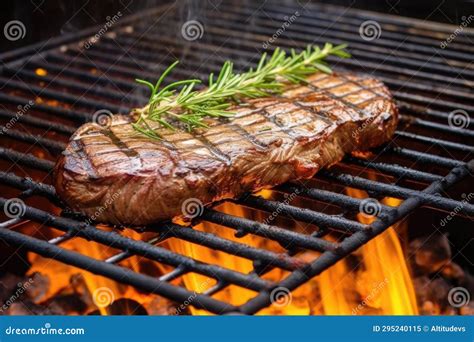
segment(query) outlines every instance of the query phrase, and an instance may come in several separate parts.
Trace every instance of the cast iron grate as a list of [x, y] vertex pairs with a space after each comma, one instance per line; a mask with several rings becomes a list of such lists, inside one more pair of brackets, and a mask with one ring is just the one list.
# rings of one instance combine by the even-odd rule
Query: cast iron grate
[[[93, 44], [89, 37], [98, 33], [98, 27], [53, 39], [39, 51], [39, 45], [1, 54], [2, 67], [0, 96], [3, 139], [9, 146], [0, 148], [0, 158], [5, 161], [0, 180], [7, 188], [20, 190], [19, 198], [39, 197], [56, 206], [61, 207], [53, 187], [43, 182], [51, 171], [56, 157], [62, 150], [68, 137], [80, 123], [91, 120], [94, 112], [101, 109], [124, 114], [147, 100], [133, 80], [137, 77], [153, 79], [177, 57], [183, 61], [180, 69], [171, 78], [204, 77], [227, 59], [233, 59], [239, 70], [254, 64], [265, 48], [272, 49], [269, 40], [290, 16], [298, 17], [276, 38], [274, 44], [286, 48], [300, 48], [309, 43], [349, 43], [354, 57], [349, 60], [330, 60], [337, 70], [372, 73], [390, 87], [401, 111], [401, 123], [393, 141], [373, 153], [370, 158], [347, 157], [337, 166], [317, 175], [318, 182], [285, 184], [275, 189], [275, 193], [288, 194], [297, 192], [299, 197], [341, 209], [341, 214], [305, 208], [280, 200], [250, 195], [233, 203], [267, 213], [278, 212], [280, 217], [315, 225], [318, 229], [309, 234], [221, 212], [218, 208], [205, 209], [200, 219], [233, 229], [238, 237], [250, 234], [278, 242], [288, 253], [278, 253], [221, 237], [218, 232], [204, 232], [170, 223], [154, 227], [155, 235], [147, 241], [139, 241], [123, 235], [120, 230], [105, 229], [89, 224], [83, 219], [27, 205], [22, 216], [5, 221], [0, 226], [0, 238], [8, 243], [141, 289], [182, 303], [195, 294], [170, 282], [192, 271], [216, 279], [216, 285], [196, 297], [190, 305], [220, 314], [235, 312], [251, 314], [271, 305], [270, 292], [278, 286], [293, 290], [346, 256], [423, 205], [468, 216], [474, 215], [474, 206], [461, 199], [453, 199], [444, 191], [472, 173], [473, 132], [468, 112], [472, 112], [472, 92], [474, 69], [471, 64], [474, 49], [470, 43], [474, 33], [466, 29], [445, 50], [438, 46], [456, 27], [319, 4], [251, 3], [241, 6], [236, 2], [224, 1], [218, 7], [210, 6], [196, 18], [203, 27], [202, 38], [187, 40], [180, 34], [184, 23], [176, 4], [164, 5], [147, 12], [121, 19]], [[158, 246], [168, 238], [176, 238], [251, 260], [255, 269], [247, 274], [219, 265], [208, 264]], [[344, 195], [344, 187], [359, 188], [379, 199], [388, 196], [404, 199], [399, 207], [381, 206], [376, 220], [368, 226], [353, 219], [363, 200]], [[86, 239], [121, 250], [104, 261], [62, 247], [62, 243], [72, 239]], [[174, 267], [172, 271], [157, 278], [120, 266], [119, 262], [136, 255]], [[14, 228], [27, 219], [63, 231], [62, 235], [47, 241], [21, 233]], [[212, 297], [230, 285], [235, 285], [255, 291], [255, 297], [239, 307]], [[380, 38], [367, 41], [359, 35], [359, 26], [368, 20], [375, 21], [382, 29]], [[277, 282], [268, 281], [262, 276], [274, 267], [289, 271], [289, 275]], [[298, 259], [297, 251], [312, 250], [321, 254], [309, 263]], [[27, 115], [17, 115], [15, 106], [24, 105], [35, 102]], [[342, 232], [343, 238], [336, 242], [325, 238], [332, 231]], [[453, 112], [463, 115], [462, 127], [453, 122]], [[12, 120], [22, 126], [7, 127]], [[376, 173], [379, 180], [372, 180], [368, 175]], [[339, 190], [331, 189], [324, 184], [337, 185]], [[8, 199], [1, 197], [2, 208]], [[48, 73], [38, 72], [39, 67]]]

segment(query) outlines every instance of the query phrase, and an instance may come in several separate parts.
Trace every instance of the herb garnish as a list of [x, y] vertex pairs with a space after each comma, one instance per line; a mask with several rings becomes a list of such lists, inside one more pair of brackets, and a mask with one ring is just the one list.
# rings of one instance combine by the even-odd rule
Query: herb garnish
[[150, 98], [147, 106], [135, 110], [134, 112], [138, 117], [133, 126], [136, 130], [152, 138], [160, 138], [155, 129], [150, 126], [149, 122], [155, 122], [166, 128], [174, 129], [173, 123], [177, 121], [183, 123], [188, 130], [198, 127], [208, 127], [203, 120], [206, 117], [228, 117], [234, 114], [227, 109], [243, 98], [252, 98], [263, 97], [282, 92], [286, 82], [296, 83], [303, 82], [304, 78], [318, 71], [330, 73], [330, 69], [323, 59], [330, 55], [346, 58], [351, 56], [345, 51], [346, 45], [334, 46], [327, 42], [323, 48], [309, 45], [306, 49], [298, 53], [293, 49], [288, 53], [277, 47], [269, 58], [266, 53], [263, 54], [256, 68], [240, 74], [234, 73], [232, 62], [226, 61], [216, 78], [210, 73], [208, 87], [202, 90], [196, 90], [195, 86], [202, 81], [195, 79], [178, 81], [162, 87], [162, 83], [166, 77], [177, 65], [178, 61], [169, 66], [154, 85], [146, 80], [137, 79], [136, 81], [149, 87], [151, 92]]

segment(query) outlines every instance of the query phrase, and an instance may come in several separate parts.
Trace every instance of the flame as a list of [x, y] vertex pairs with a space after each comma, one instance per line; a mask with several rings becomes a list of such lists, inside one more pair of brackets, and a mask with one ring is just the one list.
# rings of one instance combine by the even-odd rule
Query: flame
[[[50, 285], [44, 298], [50, 299], [63, 290], [71, 287], [71, 280], [78, 274], [82, 275], [87, 287], [90, 298], [90, 307], [88, 311], [99, 310], [101, 315], [108, 315], [108, 308], [116, 300], [122, 298], [131, 298], [146, 308], [151, 303], [155, 296], [151, 294], [142, 293], [137, 291], [134, 287], [121, 284], [111, 279], [88, 272], [52, 259], [46, 258], [33, 253], [29, 253], [28, 258], [32, 266], [29, 271], [30, 275], [38, 272], [46, 276], [50, 279]], [[75, 238], [68, 241], [61, 243], [61, 247], [92, 257], [99, 260], [104, 260], [117, 252], [98, 243], [78, 238]], [[142, 258], [138, 256], [133, 256], [119, 263], [120, 265], [140, 273], [140, 269], [143, 264]], [[141, 234], [133, 230], [129, 230], [124, 234], [136, 240], [140, 240]], [[106, 299], [106, 303], [100, 298], [100, 294], [105, 292], [108, 296], [101, 297]], [[104, 226], [103, 229], [111, 229]]]
[[[38, 272], [46, 276], [50, 279], [50, 285], [45, 297], [50, 298], [62, 290], [71, 286], [71, 280], [74, 275], [81, 273], [84, 277], [84, 279], [93, 302], [94, 298], [94, 292], [100, 288], [108, 288], [116, 299], [120, 291], [119, 285], [112, 280], [75, 268], [52, 259], [45, 258], [41, 256], [31, 253], [29, 257], [32, 266], [29, 272], [31, 274]], [[104, 254], [103, 247], [99, 244], [93, 242], [81, 241], [75, 239], [63, 243], [62, 247], [87, 255], [92, 255], [97, 258], [104, 258]], [[97, 306], [102, 316], [107, 314], [105, 306]]]
[[[321, 290], [326, 314], [341, 314], [414, 315], [418, 313], [414, 288], [405, 260], [398, 236], [395, 230], [404, 231], [406, 227], [406, 222], [401, 222], [391, 227], [377, 237], [366, 244], [354, 253], [359, 263], [355, 271], [350, 272], [346, 261], [337, 264], [320, 275]], [[349, 195], [356, 198], [367, 198], [367, 194], [361, 190], [348, 188], [346, 190]], [[361, 223], [370, 224], [375, 219], [358, 213], [357, 218]], [[402, 202], [394, 198], [386, 198], [383, 203], [390, 206], [397, 206]], [[344, 291], [344, 288], [351, 288], [355, 286], [355, 294], [350, 291]]]
[[[312, 279], [294, 291], [284, 307], [276, 303], [258, 313], [262, 314], [309, 315], [307, 314], [346, 315], [379, 314], [390, 315], [413, 315], [418, 313], [414, 290], [396, 230], [402, 230], [406, 223], [398, 223], [362, 247], [351, 256], [357, 261], [356, 269], [347, 259], [337, 263], [317, 277]], [[168, 242], [170, 248], [177, 252], [184, 254], [201, 261], [220, 265], [246, 274], [252, 270], [252, 263], [248, 260], [175, 239]], [[278, 252], [284, 251], [279, 245], [250, 234], [240, 238], [236, 238], [233, 230], [206, 222], [194, 228], [208, 232], [215, 232], [224, 238], [257, 247], [269, 249]], [[212, 296], [235, 305], [241, 305], [255, 296], [256, 292], [235, 286], [231, 286]], [[184, 285], [189, 289], [201, 293], [215, 285], [215, 281], [197, 274], [188, 274], [183, 277]], [[217, 209], [232, 215], [257, 219], [259, 214], [242, 207], [225, 202]], [[271, 281], [281, 281], [289, 273], [275, 269], [263, 277]], [[317, 257], [318, 253], [309, 251], [297, 256], [310, 262]], [[360, 198], [368, 197], [362, 190], [347, 189], [349, 195]], [[189, 307], [193, 315], [208, 315], [208, 312]], [[386, 205], [397, 206], [401, 201], [390, 198], [385, 200]], [[358, 221], [369, 224], [374, 219], [358, 215]], [[271, 195], [271, 191], [267, 190], [258, 194], [268, 199]]]
[[[407, 223], [403, 222], [390, 228], [346, 258], [293, 291], [290, 296], [282, 301], [262, 310], [257, 314], [278, 315], [351, 315], [379, 314], [383, 315], [413, 315], [418, 313], [414, 290], [396, 230], [402, 233]], [[50, 298], [71, 286], [71, 278], [80, 272], [83, 277], [93, 302], [95, 290], [106, 288], [113, 294], [114, 299], [125, 298], [133, 299], [147, 309], [156, 309], [156, 296], [139, 292], [133, 287], [120, 284], [114, 281], [29, 252], [28, 257], [32, 265], [29, 274], [39, 272], [49, 277], [51, 281], [46, 297]], [[210, 264], [216, 264], [243, 273], [250, 273], [253, 269], [252, 261], [178, 239], [171, 238], [164, 243], [171, 249], [179, 253]], [[280, 245], [270, 240], [249, 234], [245, 236], [237, 238], [234, 229], [206, 222], [193, 227], [194, 229], [214, 233], [226, 239], [280, 253], [285, 251]], [[101, 244], [77, 238], [61, 243], [62, 247], [87, 255], [99, 260], [104, 260], [118, 252]], [[255, 292], [235, 285], [231, 285], [223, 290], [212, 295], [214, 298], [236, 305], [241, 305], [255, 297]], [[203, 293], [217, 284], [215, 280], [196, 273], [189, 273], [174, 281], [178, 286], [180, 281], [189, 290]], [[263, 213], [230, 203], [223, 203], [216, 209], [234, 215], [260, 221], [265, 219]], [[137, 255], [120, 262], [120, 265], [141, 273], [150, 265]], [[279, 282], [287, 276], [289, 272], [278, 269], [274, 269], [261, 277], [269, 281]], [[310, 263], [318, 257], [318, 252], [306, 251], [296, 256]], [[142, 233], [127, 229], [121, 233], [135, 240], [145, 239]], [[362, 198], [368, 197], [364, 191], [347, 188], [347, 192], [351, 197]], [[149, 274], [158, 275], [170, 270], [154, 262], [156, 269], [148, 270]], [[88, 312], [98, 310], [103, 315], [108, 314], [108, 306], [92, 305]], [[196, 309], [190, 304], [187, 308], [194, 315], [208, 315], [208, 311]], [[398, 206], [400, 201], [393, 198], [386, 198], [383, 202], [390, 206]], [[358, 221], [369, 225], [373, 218], [358, 214]], [[259, 195], [268, 198], [274, 196], [271, 190], [260, 191]], [[337, 240], [336, 236], [328, 235], [328, 239]]]
[[[243, 273], [248, 273], [253, 270], [253, 266], [250, 260], [218, 251], [209, 249], [205, 247], [176, 239], [168, 240], [169, 248], [177, 252], [189, 256], [198, 260], [212, 264], [217, 264], [230, 269]], [[239, 238], [235, 237], [235, 230], [207, 222], [194, 226], [194, 229], [207, 232], [213, 232], [226, 239], [234, 241], [255, 247], [272, 249], [274, 251], [281, 252], [285, 251], [276, 243], [256, 236], [248, 235]], [[230, 286], [214, 295], [214, 298], [236, 305], [241, 305], [256, 296], [257, 292], [234, 285]], [[183, 275], [184, 285], [190, 290], [202, 293], [216, 285], [216, 281], [205, 276], [193, 273]], [[289, 310], [295, 314], [309, 314], [310, 310], [306, 300], [292, 300], [283, 310], [278, 306], [262, 310], [261, 314], [282, 314]], [[239, 217], [249, 217], [251, 213], [246, 208], [226, 202], [215, 208]], [[273, 280], [281, 279], [289, 273], [278, 269], [274, 269], [263, 276], [264, 279]], [[189, 308], [193, 315], [209, 315], [208, 311], [197, 309], [191, 306]], [[272, 192], [265, 190], [258, 194], [268, 196]]]

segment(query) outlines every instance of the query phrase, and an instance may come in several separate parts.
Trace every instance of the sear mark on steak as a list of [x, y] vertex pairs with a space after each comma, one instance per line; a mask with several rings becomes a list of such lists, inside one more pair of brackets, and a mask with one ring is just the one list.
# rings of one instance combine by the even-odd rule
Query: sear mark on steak
[[236, 115], [226, 120], [207, 119], [208, 128], [189, 132], [158, 129], [164, 140], [154, 140], [136, 132], [130, 124], [131, 117], [116, 114], [107, 129], [91, 122], [80, 127], [57, 162], [54, 176], [57, 193], [66, 204], [97, 221], [125, 225], [144, 225], [182, 215], [182, 205], [189, 198], [197, 199], [206, 205], [227, 198], [237, 198], [245, 193], [271, 187], [292, 180], [310, 178], [319, 170], [338, 162], [347, 153], [366, 150], [384, 143], [392, 137], [398, 121], [397, 109], [387, 88], [377, 79], [349, 74], [317, 74], [310, 77], [307, 85], [289, 85], [283, 95], [249, 100], [232, 109]]

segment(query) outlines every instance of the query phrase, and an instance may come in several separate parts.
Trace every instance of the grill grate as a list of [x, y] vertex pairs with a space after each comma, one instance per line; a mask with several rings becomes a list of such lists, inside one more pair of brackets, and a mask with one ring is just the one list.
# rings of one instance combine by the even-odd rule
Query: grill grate
[[[201, 13], [205, 30], [202, 39], [190, 42], [179, 36], [182, 24], [176, 4], [164, 5], [146, 13], [123, 18], [105, 35], [87, 50], [81, 40], [99, 32], [94, 28], [51, 40], [39, 54], [37, 45], [1, 55], [2, 64], [0, 104], [0, 117], [5, 123], [16, 119], [21, 126], [3, 129], [4, 139], [10, 146], [0, 148], [0, 158], [6, 161], [5, 170], [0, 173], [0, 182], [10, 188], [21, 190], [19, 198], [41, 197], [57, 206], [61, 206], [53, 187], [44, 183], [68, 137], [80, 123], [91, 120], [93, 111], [104, 109], [123, 114], [147, 100], [133, 80], [136, 76], [153, 79], [177, 57], [184, 62], [170, 79], [196, 77], [203, 78], [227, 59], [234, 59], [237, 69], [244, 69], [256, 62], [262, 51], [262, 46], [291, 15], [298, 13], [298, 17], [276, 40], [275, 44], [284, 48], [300, 48], [309, 43], [349, 43], [354, 57], [349, 60], [331, 60], [338, 70], [372, 73], [390, 87], [401, 111], [401, 124], [392, 143], [376, 151], [372, 160], [348, 156], [336, 168], [318, 173], [318, 184], [285, 184], [274, 190], [286, 194], [298, 192], [299, 196], [343, 209], [345, 215], [335, 215], [253, 195], [237, 200], [235, 204], [269, 213], [277, 211], [279, 216], [318, 226], [316, 233], [307, 234], [224, 213], [215, 208], [205, 210], [200, 219], [233, 229], [237, 236], [252, 234], [277, 242], [289, 252], [284, 254], [250, 246], [220, 237], [218, 232], [208, 233], [170, 223], [153, 227], [154, 236], [146, 242], [124, 236], [119, 230], [111, 231], [96, 227], [75, 216], [61, 216], [27, 205], [23, 217], [4, 221], [0, 226], [0, 238], [8, 243], [141, 289], [183, 303], [195, 293], [170, 282], [186, 273], [195, 272], [217, 280], [217, 284], [195, 298], [190, 305], [218, 314], [236, 312], [252, 314], [270, 305], [270, 291], [279, 286], [294, 290], [308, 279], [317, 275], [423, 205], [446, 211], [456, 210], [459, 215], [474, 215], [474, 206], [449, 197], [445, 191], [472, 172], [473, 135], [470, 118], [462, 128], [447, 124], [452, 110], [473, 111], [472, 92], [474, 69], [471, 64], [474, 49], [470, 43], [474, 33], [466, 29], [444, 50], [438, 46], [456, 27], [447, 26], [326, 5], [310, 4], [301, 5], [250, 3], [245, 8], [234, 2], [226, 1]], [[169, 238], [181, 239], [253, 261], [255, 271], [246, 274], [217, 265], [208, 264], [163, 248], [158, 245]], [[324, 184], [352, 187], [368, 191], [373, 197], [393, 196], [404, 200], [399, 207], [383, 206], [377, 220], [368, 226], [351, 219], [350, 214], [358, 211], [362, 201], [326, 188]], [[71, 239], [86, 239], [121, 250], [104, 261], [63, 248], [60, 244]], [[174, 267], [173, 271], [156, 278], [120, 266], [119, 262], [136, 255]], [[256, 296], [239, 308], [212, 297], [231, 284], [256, 291]], [[15, 228], [27, 219], [62, 231], [64, 235], [45, 241], [19, 232]], [[383, 30], [380, 38], [366, 43], [357, 32], [365, 20], [376, 20]], [[291, 272], [277, 284], [261, 277], [275, 267]], [[322, 253], [310, 263], [300, 261], [296, 252], [302, 248]], [[25, 106], [31, 100], [36, 101], [29, 114], [19, 116], [14, 112], [17, 105]], [[336, 243], [324, 237], [333, 230], [344, 233], [345, 238]], [[367, 170], [377, 173], [383, 181], [370, 180], [364, 174]], [[47, 75], [36, 74], [37, 67], [47, 70]], [[0, 197], [0, 202], [3, 207], [7, 199]], [[35, 180], [26, 177], [33, 172]]]

